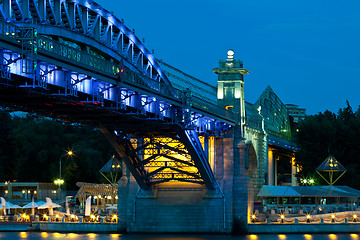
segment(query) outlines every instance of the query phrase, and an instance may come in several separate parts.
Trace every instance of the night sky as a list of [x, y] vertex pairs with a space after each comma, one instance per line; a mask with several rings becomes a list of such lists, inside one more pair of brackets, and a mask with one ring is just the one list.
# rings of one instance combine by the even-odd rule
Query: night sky
[[218, 60], [225, 59], [227, 50], [232, 48], [235, 52], [235, 58], [244, 61], [244, 67], [251, 71], [245, 78], [245, 97], [248, 102], [254, 103], [264, 89], [269, 85], [281, 99], [285, 103], [297, 104], [306, 109], [308, 114], [314, 114], [328, 110], [336, 113], [338, 109], [346, 106], [346, 99], [356, 111], [360, 103], [360, 1], [306, 0], [289, 1], [285, 0], [253, 0], [249, 1], [229, 0], [183, 0], [179, 1], [159, 0], [116, 1], [106, 0], [95, 0], [106, 9], [113, 12], [120, 19], [124, 19], [127, 27], [134, 30], [139, 39], [145, 38], [145, 45], [150, 51], [154, 49], [156, 57], [193, 76], [216, 85], [217, 76], [211, 70], [218, 66]]

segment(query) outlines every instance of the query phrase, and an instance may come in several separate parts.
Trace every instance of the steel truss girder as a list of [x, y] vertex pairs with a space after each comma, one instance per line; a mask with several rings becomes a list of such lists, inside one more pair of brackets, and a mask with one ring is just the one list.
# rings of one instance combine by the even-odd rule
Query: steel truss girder
[[[194, 156], [194, 150], [188, 148], [194, 148], [194, 145], [200, 144], [199, 139], [190, 145], [186, 142], [194, 142], [195, 135], [187, 134], [179, 134], [180, 142], [169, 138], [138, 138], [130, 140], [125, 134], [119, 133], [115, 134], [115, 131], [102, 128], [101, 130], [113, 146], [121, 158], [122, 158], [137, 182], [143, 189], [148, 189], [157, 184], [164, 182], [173, 181], [190, 182], [204, 185], [210, 189], [215, 189], [215, 179], [212, 172], [205, 171], [210, 169], [207, 159], [199, 160], [200, 156], [206, 158], [201, 146], [202, 153], [197, 152], [201, 149], [196, 149], [197, 153]], [[168, 160], [157, 160], [161, 157]], [[178, 131], [185, 131], [181, 128], [178, 128]], [[181, 153], [178, 158], [172, 155], [177, 155]], [[182, 139], [186, 135], [187, 140]], [[167, 145], [172, 143], [172, 147]]]
[[[8, 20], [17, 23], [32, 25], [40, 24], [56, 26], [93, 39], [100, 42], [107, 47], [121, 55], [129, 63], [140, 72], [151, 78], [154, 76], [161, 77], [157, 80], [170, 84], [164, 73], [162, 71], [152, 55], [145, 47], [143, 43], [123, 23], [111, 13], [94, 2], [89, 3], [87, 0], [41, 0], [37, 1], [33, 0], [4, 0], [0, 7], [0, 19], [7, 21]], [[51, 33], [56, 35], [56, 31]]]

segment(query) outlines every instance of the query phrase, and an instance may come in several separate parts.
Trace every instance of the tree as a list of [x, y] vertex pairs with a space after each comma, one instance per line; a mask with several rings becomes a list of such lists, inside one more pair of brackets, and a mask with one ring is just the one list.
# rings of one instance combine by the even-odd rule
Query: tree
[[[360, 177], [356, 170], [360, 168], [360, 119], [359, 110], [355, 114], [347, 101], [347, 106], [339, 110], [337, 115], [329, 111], [311, 116], [309, 116], [298, 125], [299, 130], [296, 134], [296, 141], [301, 150], [296, 155], [296, 163], [301, 169], [298, 175], [300, 178], [315, 174], [315, 170], [327, 157], [331, 153], [348, 171], [336, 184], [346, 185], [360, 189]], [[327, 184], [320, 178], [318, 178], [321, 184]]]

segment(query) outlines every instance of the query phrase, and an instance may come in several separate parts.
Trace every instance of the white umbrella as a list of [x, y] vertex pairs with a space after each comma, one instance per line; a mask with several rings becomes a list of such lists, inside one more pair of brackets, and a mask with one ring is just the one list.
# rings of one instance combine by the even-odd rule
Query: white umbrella
[[110, 206], [105, 209], [107, 210], [113, 210], [117, 209], [117, 206]]
[[23, 206], [22, 208], [36, 208], [41, 205], [39, 205], [39, 204], [33, 201]]
[[23, 208], [21, 206], [14, 204], [13, 204], [9, 202], [7, 202], [9, 205], [9, 209], [14, 209]]
[[49, 215], [53, 215], [53, 208], [57, 208], [62, 207], [59, 204], [53, 203], [51, 199], [47, 197], [46, 199], [46, 203], [39, 206], [38, 205], [38, 209], [47, 209], [48, 207], [49, 211]]
[[22, 207], [23, 208], [31, 208], [32, 210], [32, 215], [35, 215], [35, 207], [36, 209], [39, 205], [33, 201], [29, 203]]

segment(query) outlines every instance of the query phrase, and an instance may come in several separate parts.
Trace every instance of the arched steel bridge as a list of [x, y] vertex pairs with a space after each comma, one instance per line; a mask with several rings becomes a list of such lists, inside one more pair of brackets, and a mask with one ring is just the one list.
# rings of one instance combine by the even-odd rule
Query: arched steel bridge
[[85, 123], [100, 127], [142, 188], [147, 189], [159, 183], [174, 180], [204, 184], [209, 190], [217, 187], [207, 158], [207, 154], [203, 149], [199, 136], [218, 136], [223, 130], [235, 125], [239, 121], [233, 113], [198, 97], [192, 96], [191, 92], [174, 88], [154, 58], [132, 31], [127, 28], [122, 21], [93, 1], [77, 0], [1, 0], [0, 5], [0, 54], [1, 58], [0, 69], [1, 76], [0, 85], [0, 104], [14, 109], [33, 112], [65, 121]]

